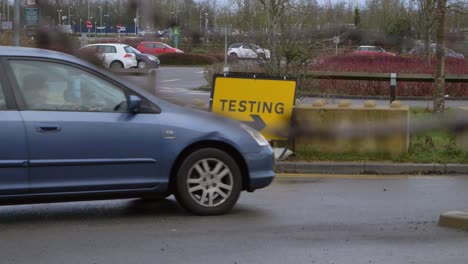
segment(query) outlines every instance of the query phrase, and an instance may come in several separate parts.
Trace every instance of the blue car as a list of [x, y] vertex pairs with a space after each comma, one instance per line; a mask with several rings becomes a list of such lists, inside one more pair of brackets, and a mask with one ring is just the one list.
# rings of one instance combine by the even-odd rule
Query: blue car
[[200, 215], [216, 215], [226, 213], [234, 206], [242, 190], [251, 191], [268, 186], [274, 178], [274, 162], [273, 153], [268, 141], [257, 131], [244, 124], [217, 116], [208, 112], [181, 107], [162, 100], [107, 71], [72, 56], [57, 52], [28, 48], [0, 47], [0, 204], [15, 204], [140, 197], [146, 199], [157, 199], [173, 194], [181, 206], [192, 213]]

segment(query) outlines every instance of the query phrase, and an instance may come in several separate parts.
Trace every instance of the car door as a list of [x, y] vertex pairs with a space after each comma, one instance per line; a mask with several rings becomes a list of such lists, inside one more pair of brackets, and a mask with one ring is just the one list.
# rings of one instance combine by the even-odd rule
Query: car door
[[167, 49], [163, 44], [159, 43], [154, 43], [155, 53], [157, 55], [163, 54], [167, 52]]
[[143, 47], [140, 51], [143, 53], [146, 53], [155, 55], [157, 54], [156, 45], [157, 44], [151, 43], [145, 43], [144, 42]]
[[253, 52], [250, 47], [249, 44], [243, 44], [240, 49], [241, 56], [239, 57], [246, 58], [252, 58], [252, 52]]
[[[13, 97], [11, 91], [7, 89], [5, 76], [3, 73], [0, 77], [0, 163], [0, 196], [5, 195], [11, 195], [27, 193], [28, 189], [27, 148], [25, 131], [23, 122], [20, 114], [13, 102]], [[0, 66], [0, 70], [3, 71]]]
[[117, 50], [115, 46], [105, 45], [100, 45], [99, 48], [100, 53], [103, 55], [106, 67], [109, 67], [112, 62], [115, 61], [120, 61], [120, 59], [118, 55]]
[[22, 116], [29, 141], [30, 189], [32, 193], [107, 191], [156, 188], [158, 184], [167, 180], [159, 174], [160, 134], [159, 116], [156, 107], [145, 101], [142, 113], [137, 114], [129, 113], [126, 106], [131, 91], [101, 76], [70, 64], [66, 64], [55, 61], [23, 60], [10, 59], [9, 63], [12, 77], [16, 83]]
[[155, 55], [157, 54], [156, 45], [155, 43], [147, 43], [145, 46], [147, 47], [150, 54], [155, 54]]

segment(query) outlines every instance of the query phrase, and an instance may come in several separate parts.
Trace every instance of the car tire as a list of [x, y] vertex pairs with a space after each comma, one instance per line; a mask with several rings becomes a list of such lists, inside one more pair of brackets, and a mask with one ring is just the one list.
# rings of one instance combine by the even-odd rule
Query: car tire
[[264, 53], [260, 53], [259, 52], [258, 57], [260, 60], [265, 60], [266, 58], [265, 54]]
[[234, 52], [233, 52], [229, 54], [230, 56], [234, 57], [238, 57], [238, 55]]
[[176, 187], [175, 196], [179, 204], [185, 209], [193, 214], [206, 216], [209, 215], [218, 215], [227, 213], [234, 206], [238, 199], [242, 188], [242, 180], [240, 168], [234, 159], [227, 153], [218, 149], [212, 148], [207, 148], [194, 151], [183, 160], [177, 172], [175, 185]]
[[115, 61], [111, 63], [110, 66], [111, 69], [123, 69], [124, 67], [123, 63], [122, 63], [118, 61]]
[[147, 69], [148, 65], [146, 61], [143, 60], [139, 60], [141, 61], [138, 61], [137, 68], [140, 69]]

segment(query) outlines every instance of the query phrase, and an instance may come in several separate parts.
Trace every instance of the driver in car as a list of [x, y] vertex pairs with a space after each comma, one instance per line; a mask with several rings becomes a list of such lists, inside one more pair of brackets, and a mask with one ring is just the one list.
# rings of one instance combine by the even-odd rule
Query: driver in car
[[22, 89], [24, 93], [24, 97], [27, 105], [29, 109], [36, 110], [40, 110], [47, 109], [48, 96], [49, 90], [48, 92], [47, 80], [40, 74], [35, 73], [29, 75], [24, 78], [23, 83]]

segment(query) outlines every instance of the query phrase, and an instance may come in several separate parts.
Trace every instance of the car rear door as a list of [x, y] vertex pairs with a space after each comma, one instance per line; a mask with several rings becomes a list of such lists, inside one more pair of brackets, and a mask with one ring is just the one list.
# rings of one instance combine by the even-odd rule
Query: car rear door
[[[23, 194], [28, 192], [28, 174], [27, 161], [28, 159], [26, 137], [24, 125], [19, 111], [18, 111], [14, 102], [14, 97], [6, 79], [6, 74], [1, 74], [0, 77], [0, 196], [5, 195], [10, 195]], [[0, 71], [4, 73], [4, 70], [0, 64]]]
[[106, 67], [109, 67], [112, 62], [115, 61], [120, 61], [123, 59], [119, 58], [119, 55], [115, 46], [107, 45], [99, 45], [99, 49], [98, 47], [99, 52], [103, 55]]
[[11, 59], [9, 63], [11, 69], [10, 74], [15, 81], [16, 89], [22, 116], [29, 141], [30, 193], [82, 192], [97, 191], [120, 191], [140, 189], [154, 189], [161, 183], [167, 182], [166, 178], [159, 174], [160, 138], [159, 114], [153, 110], [138, 114], [129, 113], [126, 106], [130, 90], [83, 68], [57, 61], [19, 60]]
[[142, 45], [142, 49], [139, 50], [143, 53], [153, 54], [153, 55], [157, 54], [156, 47], [155, 49], [155, 44], [153, 43], [145, 43]]
[[163, 45], [165, 44], [157, 43], [152, 44], [154, 45], [155, 50], [155, 54], [158, 55], [162, 54], [167, 53], [167, 48]]

